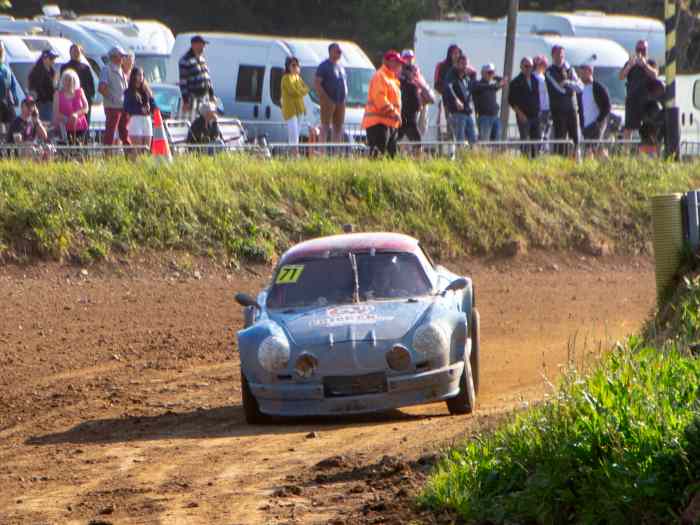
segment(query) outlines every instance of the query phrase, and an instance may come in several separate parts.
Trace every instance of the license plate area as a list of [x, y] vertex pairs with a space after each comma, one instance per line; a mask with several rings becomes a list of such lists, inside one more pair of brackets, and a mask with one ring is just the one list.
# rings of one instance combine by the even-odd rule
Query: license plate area
[[325, 397], [340, 397], [362, 395], [382, 393], [387, 392], [387, 378], [384, 372], [350, 376], [327, 376], [323, 378], [324, 394]]

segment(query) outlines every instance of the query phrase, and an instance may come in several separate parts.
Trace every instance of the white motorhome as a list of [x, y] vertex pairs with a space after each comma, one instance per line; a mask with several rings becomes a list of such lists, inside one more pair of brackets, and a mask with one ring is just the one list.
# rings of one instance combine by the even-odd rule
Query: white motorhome
[[[69, 50], [72, 42], [64, 38], [32, 35], [0, 35], [0, 40], [5, 50], [5, 60], [14, 74], [18, 87], [18, 98], [16, 111], [19, 111], [19, 105], [28, 93], [28, 76], [43, 50], [51, 49], [59, 56], [56, 60], [56, 69], [60, 71], [60, 66], [70, 60]], [[99, 94], [93, 104], [91, 124], [94, 129], [103, 129], [105, 121], [104, 110], [101, 103], [101, 98]], [[98, 80], [93, 72], [93, 79], [96, 86]]]
[[30, 19], [16, 19], [10, 16], [0, 16], [0, 32], [19, 34], [30, 33], [67, 38], [83, 47], [87, 58], [94, 70], [99, 74], [100, 68], [108, 62], [108, 50], [116, 45], [135, 53], [136, 64], [143, 68], [147, 79], [153, 82], [162, 82], [165, 78], [165, 70], [174, 40], [172, 32], [165, 26], [157, 21], [139, 20], [133, 21], [127, 18], [113, 15], [89, 15], [78, 17], [63, 16], [58, 6], [48, 5], [43, 7], [43, 14]]
[[[200, 34], [209, 42], [205, 54], [216, 95], [222, 99], [225, 115], [240, 118], [246, 126], [249, 136], [266, 135], [271, 142], [287, 142], [287, 133], [280, 106], [280, 85], [287, 56], [295, 56], [299, 59], [302, 78], [313, 89], [316, 67], [328, 57], [328, 46], [334, 41], [328, 40], [294, 38], [228, 33], [186, 33], [177, 35], [167, 70], [169, 83], [177, 84], [179, 80], [178, 60], [189, 50], [192, 36]], [[339, 41], [343, 53], [341, 61], [347, 72], [348, 94], [345, 120], [347, 132], [352, 139], [358, 139], [362, 134], [360, 126], [368, 93], [370, 79], [375, 71], [373, 64], [359, 46], [353, 42]], [[319, 121], [320, 111], [317, 94], [313, 91], [304, 99], [307, 111], [306, 124], [316, 125]], [[302, 136], [306, 135], [308, 127], [302, 126]]]
[[[514, 66], [509, 75], [512, 80], [519, 72], [519, 62], [522, 57], [541, 55], [551, 57], [551, 48], [556, 44], [563, 46], [566, 51], [566, 60], [574, 67], [589, 63], [595, 65], [594, 74], [595, 78], [606, 86], [609, 92], [614, 111], [618, 116], [623, 117], [626, 90], [625, 83], [619, 79], [619, 72], [628, 58], [628, 53], [618, 44], [609, 40], [593, 38], [563, 37], [552, 35], [521, 34], [516, 35]], [[479, 69], [483, 64], [494, 63], [499, 74], [501, 75], [505, 52], [505, 34], [501, 32], [494, 32], [494, 25], [483, 23], [478, 31], [472, 24], [456, 21], [421, 21], [416, 25], [415, 40], [416, 61], [426, 77], [432, 81], [435, 65], [444, 59], [448, 45], [457, 44], [467, 54], [473, 67]], [[435, 137], [438, 123], [438, 113], [433, 105], [430, 112], [431, 138]], [[511, 111], [512, 124], [514, 124], [514, 118]]]
[[[634, 54], [636, 41], [644, 39], [649, 42], [649, 56], [657, 61], [660, 67], [665, 64], [665, 30], [662, 22], [653, 18], [610, 14], [598, 11], [576, 11], [572, 13], [554, 12], [520, 11], [518, 15], [518, 31], [539, 34], [553, 33], [563, 36], [603, 38], [617, 42], [630, 54]], [[499, 21], [505, 29], [506, 18]]]

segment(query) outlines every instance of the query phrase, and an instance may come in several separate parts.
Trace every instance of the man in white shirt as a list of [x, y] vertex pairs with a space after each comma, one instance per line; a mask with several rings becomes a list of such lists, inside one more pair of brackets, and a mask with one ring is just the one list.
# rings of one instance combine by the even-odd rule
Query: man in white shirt
[[[611, 105], [608, 92], [604, 85], [593, 79], [593, 66], [588, 63], [580, 67], [580, 76], [583, 86], [581, 92], [577, 94], [577, 100], [579, 112], [579, 119], [583, 137], [586, 140], [599, 141], [603, 138], [607, 124], [607, 120], [611, 110]], [[592, 145], [588, 150], [592, 152], [600, 150], [599, 145]]]

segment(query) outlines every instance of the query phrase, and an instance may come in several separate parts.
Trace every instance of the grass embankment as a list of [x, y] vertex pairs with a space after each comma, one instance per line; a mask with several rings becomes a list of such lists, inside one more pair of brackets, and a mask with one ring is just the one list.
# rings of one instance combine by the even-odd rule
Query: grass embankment
[[308, 237], [338, 232], [341, 224], [351, 222], [361, 230], [397, 230], [418, 236], [437, 257], [447, 258], [469, 253], [489, 253], [515, 239], [523, 239], [531, 246], [552, 249], [573, 249], [594, 239], [612, 243], [620, 253], [642, 250], [651, 224], [646, 197], [655, 193], [688, 188], [692, 179], [700, 180], [700, 166], [626, 159], [577, 165], [564, 159], [529, 160], [509, 157], [472, 156], [462, 161], [431, 160], [422, 162], [403, 160], [374, 162], [353, 160], [265, 161], [232, 157], [177, 160], [173, 165], [159, 165], [147, 159], [132, 163], [117, 159], [106, 162], [38, 164], [23, 162], [0, 162], [0, 254], [25, 260], [35, 257], [88, 260], [134, 249], [180, 249], [234, 259], [266, 262], [294, 242]]
[[561, 524], [566, 523], [651, 524], [676, 522], [694, 494], [700, 491], [700, 361], [694, 344], [700, 336], [700, 276], [686, 280], [663, 316], [647, 327], [646, 336], [632, 337], [609, 353], [588, 373], [568, 372], [554, 396], [543, 404], [518, 416], [510, 423], [492, 433], [452, 449], [431, 478], [421, 498], [423, 503], [435, 509], [451, 508], [469, 522]]

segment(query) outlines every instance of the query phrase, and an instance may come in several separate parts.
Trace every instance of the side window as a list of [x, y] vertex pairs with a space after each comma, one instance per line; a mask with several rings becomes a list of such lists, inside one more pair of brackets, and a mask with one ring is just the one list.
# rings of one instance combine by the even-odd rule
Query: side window
[[693, 104], [694, 108], [700, 110], [700, 80], [696, 80], [694, 83], [693, 88], [693, 98], [692, 96]]
[[236, 88], [236, 101], [243, 102], [252, 102], [254, 103], [261, 102], [263, 85], [264, 72], [265, 68], [260, 66], [255, 66], [241, 65], [239, 69]]
[[281, 80], [283, 73], [283, 69], [278, 67], [274, 67], [271, 69], [270, 80], [270, 90], [272, 101], [275, 105], [280, 106], [281, 102]]

